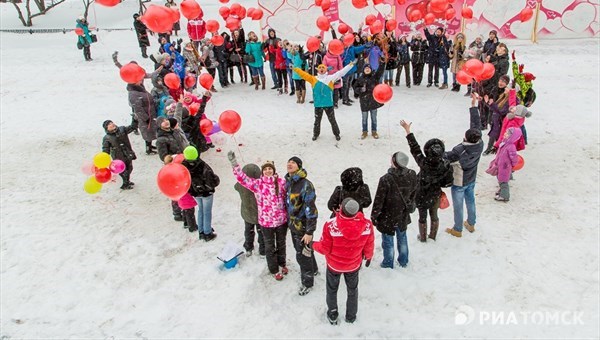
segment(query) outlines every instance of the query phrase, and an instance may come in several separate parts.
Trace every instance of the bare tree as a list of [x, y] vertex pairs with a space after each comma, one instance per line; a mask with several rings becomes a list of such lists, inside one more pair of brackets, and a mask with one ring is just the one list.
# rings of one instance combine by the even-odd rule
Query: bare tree
[[139, 13], [142, 14], [145, 12], [146, 8], [145, 3], [147, 3], [151, 1], [152, 0], [138, 0], [139, 6]]
[[[45, 3], [45, 0], [33, 0], [37, 8], [37, 13], [32, 13], [31, 8], [31, 0], [27, 0], [23, 3], [22, 1], [16, 0], [9, 0], [13, 5], [17, 11], [19, 18], [23, 25], [24, 26], [29, 27], [33, 26], [32, 19], [39, 16], [44, 15], [50, 10], [55, 7], [66, 1], [64, 0], [52, 1], [48, 4]], [[22, 7], [24, 3], [24, 11]]]
[[95, 0], [82, 0], [84, 7], [84, 12], [83, 16], [85, 19], [87, 21], [89, 10], [90, 5], [93, 3], [94, 3]]

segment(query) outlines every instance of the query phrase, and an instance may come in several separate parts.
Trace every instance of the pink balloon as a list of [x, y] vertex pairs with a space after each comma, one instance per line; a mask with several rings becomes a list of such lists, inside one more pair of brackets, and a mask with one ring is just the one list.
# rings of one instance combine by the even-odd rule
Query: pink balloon
[[114, 159], [109, 166], [110, 171], [115, 174], [119, 174], [123, 172], [126, 169], [126, 165], [125, 164], [122, 160]]
[[84, 162], [81, 167], [81, 172], [87, 176], [90, 176], [94, 174], [95, 172], [95, 167], [93, 161], [84, 161]]

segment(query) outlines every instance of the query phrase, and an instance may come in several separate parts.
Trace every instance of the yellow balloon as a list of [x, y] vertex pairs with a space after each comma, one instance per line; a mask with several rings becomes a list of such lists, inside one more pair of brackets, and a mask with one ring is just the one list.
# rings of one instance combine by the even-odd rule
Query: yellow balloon
[[94, 194], [98, 193], [101, 189], [102, 188], [102, 184], [97, 181], [95, 177], [96, 176], [91, 176], [85, 181], [84, 186], [84, 191], [89, 194]]
[[109, 154], [104, 152], [97, 153], [94, 157], [93, 161], [95, 166], [100, 169], [103, 168], [108, 168], [112, 160]]

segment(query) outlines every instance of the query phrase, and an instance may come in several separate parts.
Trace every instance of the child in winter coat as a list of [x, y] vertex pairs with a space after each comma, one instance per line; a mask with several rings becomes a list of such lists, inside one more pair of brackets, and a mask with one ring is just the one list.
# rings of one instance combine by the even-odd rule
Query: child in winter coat
[[278, 40], [277, 44], [269, 45], [269, 52], [275, 54], [275, 68], [277, 75], [277, 89], [279, 94], [288, 93], [288, 80], [287, 73], [286, 62], [285, 58], [283, 54], [283, 42]]
[[359, 167], [352, 167], [343, 171], [340, 177], [342, 185], [340, 186], [336, 186], [328, 202], [328, 208], [332, 213], [331, 218], [335, 217], [335, 213], [339, 211], [342, 201], [347, 198], [351, 198], [357, 201], [360, 207], [359, 211], [363, 213], [363, 209], [369, 207], [372, 202], [369, 187], [366, 183], [363, 182], [362, 171]]
[[[234, 188], [240, 196], [241, 200], [241, 215], [245, 224], [245, 230], [244, 234], [245, 238], [244, 247], [247, 257], [251, 256], [254, 249], [254, 241], [255, 229], [258, 237], [259, 249], [259, 253], [261, 256], [265, 256], [265, 247], [262, 229], [258, 222], [258, 210], [256, 198], [253, 192], [243, 186], [239, 183], [235, 183]], [[261, 174], [260, 168], [255, 164], [246, 164], [242, 169], [243, 173], [250, 178], [255, 179], [259, 179]]]
[[518, 162], [517, 146], [516, 145], [517, 141], [522, 137], [522, 133], [520, 129], [515, 127], [509, 127], [506, 131], [502, 140], [495, 159], [491, 162], [487, 172], [493, 175], [495, 174], [498, 180], [500, 188], [495, 197], [495, 201], [508, 202], [510, 198], [509, 181], [511, 179], [512, 169]]
[[[503, 121], [500, 136], [504, 136], [507, 129], [514, 127], [519, 129], [524, 125], [525, 119], [531, 117], [532, 112], [528, 110], [524, 105], [519, 105], [510, 108], [509, 112]], [[522, 134], [521, 133], [516, 142], [516, 147], [517, 151], [524, 150], [525, 148], [525, 142]], [[493, 146], [498, 150], [502, 141], [499, 139]]]
[[[339, 71], [343, 68], [343, 60], [339, 55], [335, 55], [328, 50], [323, 59], [323, 63], [327, 68], [327, 74], [332, 75]], [[341, 97], [342, 81], [343, 80], [339, 79], [334, 82], [333, 96], [333, 100], [334, 108], [338, 108], [338, 101]]]
[[267, 161], [262, 167], [262, 176], [257, 179], [247, 176], [241, 169], [237, 162], [234, 152], [230, 151], [228, 154], [228, 158], [233, 168], [234, 174], [239, 184], [251, 191], [255, 194], [258, 211], [258, 222], [262, 228], [265, 245], [265, 249], [267, 264], [270, 272], [276, 280], [280, 281], [288, 272], [286, 264], [286, 248], [287, 218], [285, 202], [286, 196], [286, 183], [284, 178], [277, 175], [275, 165], [271, 162]]
[[188, 227], [189, 232], [193, 232], [198, 230], [195, 215], [195, 208], [197, 205], [197, 203], [193, 197], [187, 192], [183, 197], [179, 199], [178, 204], [181, 210], [183, 221], [184, 228]]
[[385, 67], [380, 67], [374, 74], [370, 64], [364, 66], [362, 74], [357, 78], [353, 85], [355, 93], [359, 95], [359, 98], [362, 115], [362, 132], [361, 139], [365, 139], [368, 135], [368, 118], [370, 113], [371, 119], [371, 129], [373, 138], [378, 139], [379, 137], [377, 130], [377, 109], [384, 105], [375, 100], [373, 96], [373, 89], [379, 84], [379, 80], [385, 71]]
[[418, 184], [415, 201], [419, 214], [419, 233], [418, 238], [420, 242], [427, 242], [427, 218], [428, 212], [431, 219], [431, 225], [430, 232], [428, 237], [435, 241], [439, 225], [438, 210], [440, 203], [440, 198], [442, 193], [441, 188], [451, 186], [453, 182], [453, 170], [449, 163], [443, 157], [445, 150], [445, 146], [443, 142], [436, 138], [430, 139], [425, 145], [422, 151], [414, 135], [410, 130], [412, 124], [401, 120], [400, 124], [406, 131], [406, 136], [410, 149], [412, 155], [420, 169], [418, 176]]
[[138, 125], [137, 120], [133, 119], [129, 126], [118, 126], [110, 120], [104, 121], [102, 125], [106, 133], [103, 139], [102, 146], [102, 151], [111, 155], [112, 159], [120, 160], [124, 162], [126, 167], [124, 171], [119, 174], [123, 178], [122, 190], [128, 190], [133, 189], [134, 183], [130, 181], [130, 176], [133, 169], [132, 161], [136, 159], [136, 155], [131, 146], [128, 136], [128, 134], [135, 131]]
[[344, 277], [348, 293], [346, 306], [345, 321], [352, 324], [355, 320], [358, 308], [358, 289], [359, 273], [362, 263], [362, 259], [366, 259], [366, 267], [370, 265], [374, 249], [374, 233], [373, 226], [370, 220], [366, 219], [360, 209], [359, 203], [351, 198], [346, 198], [342, 202], [340, 211], [336, 213], [335, 219], [331, 219], [325, 223], [320, 241], [315, 242], [311, 245], [315, 251], [325, 255], [327, 263], [326, 285], [327, 289], [326, 299], [328, 308], [327, 317], [330, 323], [335, 325], [339, 315], [337, 301], [337, 293], [342, 273]]

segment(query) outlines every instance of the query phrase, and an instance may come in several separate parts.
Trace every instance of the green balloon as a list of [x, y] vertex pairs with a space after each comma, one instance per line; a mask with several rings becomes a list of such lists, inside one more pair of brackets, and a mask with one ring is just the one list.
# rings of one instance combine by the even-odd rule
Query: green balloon
[[197, 159], [198, 157], [198, 153], [197, 149], [193, 146], [189, 146], [185, 148], [183, 153], [186, 160], [190, 160], [192, 161]]

